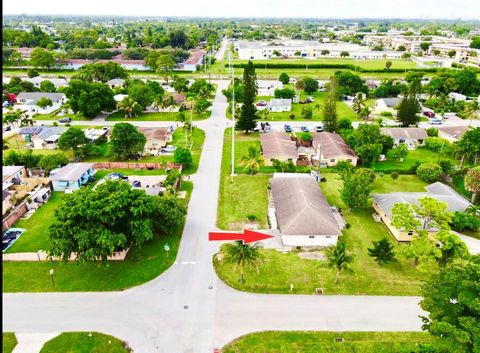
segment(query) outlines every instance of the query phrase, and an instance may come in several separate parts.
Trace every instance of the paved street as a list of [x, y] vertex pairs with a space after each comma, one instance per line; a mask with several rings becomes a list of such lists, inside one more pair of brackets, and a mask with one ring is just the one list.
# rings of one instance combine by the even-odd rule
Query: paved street
[[[207, 232], [215, 229], [223, 136], [224, 130], [228, 123], [224, 116], [227, 102], [220, 92], [226, 87], [227, 81], [218, 81], [218, 90], [213, 107], [212, 118], [194, 123], [207, 133], [198, 171], [192, 178], [194, 186], [182, 239], [176, 262], [167, 272], [144, 285], [120, 292], [58, 293], [25, 293], [3, 294], [3, 330], [24, 333], [46, 333], [68, 331], [97, 331], [113, 335], [128, 342], [136, 353], [164, 352], [169, 353], [211, 353], [214, 347], [220, 347], [239, 335], [261, 330], [316, 330], [403, 331], [420, 330], [421, 320], [417, 317], [423, 313], [418, 306], [419, 297], [363, 296], [312, 296], [252, 294], [239, 292], [228, 287], [216, 277], [212, 264], [212, 256], [217, 250], [219, 244], [207, 241]], [[139, 126], [167, 126], [173, 124], [168, 122], [133, 122]], [[101, 123], [109, 126], [115, 122]], [[84, 122], [74, 122], [79, 125]]]

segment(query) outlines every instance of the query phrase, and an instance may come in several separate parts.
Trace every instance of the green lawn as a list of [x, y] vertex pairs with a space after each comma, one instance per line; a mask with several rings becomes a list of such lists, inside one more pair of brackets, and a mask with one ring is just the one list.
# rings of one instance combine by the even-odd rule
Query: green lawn
[[127, 353], [132, 351], [126, 343], [112, 336], [95, 332], [90, 333], [84, 332], [65, 332], [45, 343], [40, 352], [41, 353], [60, 353], [58, 352], [67, 353]]
[[[324, 332], [302, 331], [267, 331], [249, 334], [241, 337], [233, 341], [222, 348], [222, 353], [330, 353], [395, 353], [409, 353], [413, 351], [422, 344], [429, 344], [434, 340], [428, 333], [418, 332]], [[344, 342], [336, 342], [336, 338], [343, 338]]]
[[53, 192], [51, 197], [47, 203], [36, 210], [34, 214], [28, 219], [21, 219], [14, 224], [14, 228], [25, 228], [26, 230], [21, 236], [7, 251], [8, 253], [25, 252], [35, 252], [39, 250], [47, 250], [49, 242], [48, 243], [47, 231], [53, 219], [54, 212], [58, 208], [62, 201], [62, 199], [65, 194], [62, 192]]
[[[280, 253], [274, 250], [261, 250], [263, 258], [258, 275], [255, 270], [247, 270], [244, 283], [239, 283], [239, 274], [234, 272], [232, 264], [225, 263], [214, 259], [214, 264], [218, 275], [229, 285], [240, 290], [265, 293], [289, 293], [290, 284], [294, 285], [293, 293], [304, 294], [313, 294], [316, 288], [323, 288], [326, 294], [375, 295], [418, 295], [421, 283], [429, 275], [417, 271], [410, 260], [401, 259], [397, 262], [382, 266], [377, 265], [372, 258], [368, 256], [367, 248], [371, 247], [372, 241], [386, 237], [395, 242], [384, 224], [376, 222], [372, 219], [373, 208], [344, 212], [347, 221], [352, 227], [343, 231], [343, 240], [354, 257], [353, 267], [356, 273], [345, 273], [341, 274], [339, 283], [335, 284], [335, 274], [321, 262], [311, 260], [301, 259], [295, 251], [285, 254]], [[394, 182], [390, 176], [386, 175], [376, 180], [374, 192], [409, 191], [424, 191], [423, 186], [427, 185], [412, 175], [402, 175]], [[341, 181], [336, 173], [329, 173], [324, 175], [328, 181], [320, 184], [323, 192], [330, 204], [346, 209], [340, 198]], [[265, 187], [256, 183], [252, 185], [257, 185], [255, 192], [261, 191]], [[397, 249], [405, 245], [395, 244]], [[251, 188], [250, 193], [254, 192]]]
[[[10, 151], [23, 152], [30, 150], [35, 154], [43, 155], [59, 153], [62, 153], [62, 151], [58, 149], [53, 150], [47, 149], [28, 149], [26, 146], [27, 142], [26, 142], [17, 134], [5, 139], [5, 143], [8, 145], [8, 149], [3, 150], [4, 156], [10, 152]], [[63, 152], [70, 158], [72, 158], [72, 154], [69, 152]]]
[[387, 154], [387, 161], [377, 162], [372, 165], [372, 169], [376, 171], [382, 172], [399, 171], [407, 171], [415, 167], [417, 161], [421, 163], [429, 162], [438, 163], [439, 160], [444, 159], [450, 159], [454, 164], [458, 164], [458, 161], [445, 154], [442, 155], [436, 152], [431, 151], [425, 148], [420, 147], [414, 150], [409, 150], [407, 157], [404, 158], [403, 162], [398, 161], [391, 157], [391, 150]]
[[[106, 266], [96, 263], [87, 263], [81, 264], [74, 262], [65, 263], [59, 262], [3, 262], [3, 292], [47, 292], [56, 291], [60, 292], [73, 291], [109, 291], [120, 290], [142, 284], [158, 276], [171, 266], [174, 262], [183, 230], [183, 226], [167, 234], [159, 235], [149, 242], [143, 245], [139, 251], [129, 253], [126, 261], [112, 261]], [[189, 182], [183, 182], [181, 190], [187, 190], [187, 197], [184, 201], [187, 203], [194, 185]], [[55, 287], [53, 287], [49, 272], [52, 267], [55, 271]], [[168, 258], [164, 250], [164, 244], [169, 244], [170, 250]]]
[[12, 353], [13, 350], [17, 344], [17, 340], [15, 334], [10, 332], [6, 333], [3, 333], [2, 338], [2, 352], [5, 353]]
[[[219, 187], [219, 199], [217, 215], [217, 226], [222, 229], [242, 229], [247, 220], [247, 215], [256, 215], [259, 226], [263, 228], [267, 225], [267, 208], [268, 204], [267, 193], [267, 182], [271, 175], [259, 174], [251, 176], [245, 175], [230, 176], [231, 160], [231, 129], [227, 129], [225, 133], [222, 161], [220, 186]], [[235, 147], [235, 164], [238, 165], [240, 160], [247, 152], [248, 146], [252, 144], [259, 146], [258, 133], [251, 133], [247, 135], [241, 133], [237, 133], [235, 138], [236, 142]]]
[[88, 118], [79, 113], [75, 114], [71, 114], [57, 115], [60, 111], [60, 109], [48, 114], [37, 114], [33, 116], [34, 121], [35, 120], [55, 120], [53, 121], [59, 120], [59, 119], [68, 117], [70, 118], [74, 121], [86, 121], [94, 119], [92, 118]]
[[[177, 117], [179, 113], [175, 112], [161, 112], [147, 113], [143, 113], [136, 117], [132, 118], [125, 118], [124, 114], [118, 113], [120, 112], [115, 112], [110, 115], [105, 119], [108, 121], [177, 121]], [[206, 113], [202, 114], [192, 113], [192, 120], [195, 121], [207, 119], [211, 115], [211, 111], [207, 111]], [[190, 112], [185, 110], [185, 116], [189, 121], [190, 117]]]

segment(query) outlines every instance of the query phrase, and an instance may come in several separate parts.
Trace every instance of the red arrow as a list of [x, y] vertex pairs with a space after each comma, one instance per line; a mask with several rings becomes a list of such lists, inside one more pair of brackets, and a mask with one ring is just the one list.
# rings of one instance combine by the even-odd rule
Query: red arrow
[[209, 232], [209, 241], [215, 241], [236, 240], [241, 240], [245, 244], [259, 241], [271, 238], [274, 236], [246, 229], [244, 229], [243, 233], [237, 233], [231, 232], [233, 233], [223, 232]]

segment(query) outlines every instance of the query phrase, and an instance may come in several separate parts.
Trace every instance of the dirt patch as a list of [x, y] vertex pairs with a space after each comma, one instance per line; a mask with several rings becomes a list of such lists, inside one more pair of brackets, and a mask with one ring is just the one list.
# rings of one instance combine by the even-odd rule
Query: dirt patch
[[230, 222], [228, 229], [240, 231], [244, 229], [252, 229], [256, 230], [261, 228], [260, 227], [259, 223], [255, 222], [232, 222], [231, 224]]
[[314, 251], [310, 252], [299, 252], [298, 255], [300, 258], [304, 259], [320, 261], [325, 261], [326, 259], [324, 252], [320, 251]]

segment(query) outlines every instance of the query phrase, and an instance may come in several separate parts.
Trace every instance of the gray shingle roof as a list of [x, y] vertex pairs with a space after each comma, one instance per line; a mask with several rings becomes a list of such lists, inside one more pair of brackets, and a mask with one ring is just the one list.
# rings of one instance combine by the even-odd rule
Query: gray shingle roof
[[414, 128], [416, 127], [407, 128], [397, 127], [399, 128], [381, 128], [381, 132], [385, 135], [390, 136], [395, 139], [399, 139], [422, 140], [426, 139], [428, 136], [424, 128]]
[[390, 108], [394, 108], [396, 105], [400, 103], [401, 99], [399, 98], [383, 98], [383, 100], [386, 106]]
[[49, 176], [52, 181], [61, 181], [65, 180], [72, 181], [77, 181], [88, 169], [93, 168], [94, 163], [69, 163], [53, 175]]
[[21, 92], [17, 97], [17, 101], [24, 100], [28, 101], [32, 101], [34, 105], [40, 98], [44, 97], [51, 100], [55, 102], [59, 101], [66, 96], [62, 93], [58, 93], [38, 92]]
[[39, 132], [38, 132], [36, 137], [40, 139], [44, 140], [54, 135], [60, 135], [68, 129], [65, 127], [45, 127]]
[[291, 106], [292, 102], [292, 100], [290, 99], [271, 99], [269, 103], [267, 104], [271, 107], [277, 106], [281, 107], [286, 106]]
[[394, 192], [386, 194], [373, 194], [372, 197], [377, 204], [387, 215], [390, 219], [392, 216], [392, 209], [394, 204], [399, 203], [419, 204], [419, 199], [426, 197], [430, 197], [447, 204], [447, 210], [450, 212], [459, 211], [463, 211], [472, 204], [450, 187], [439, 182], [437, 182], [424, 187], [428, 192]]
[[297, 177], [276, 177], [270, 180], [276, 215], [280, 231], [282, 235], [341, 235], [341, 231], [330, 206], [323, 195], [318, 185], [313, 178], [307, 175], [300, 175]]

